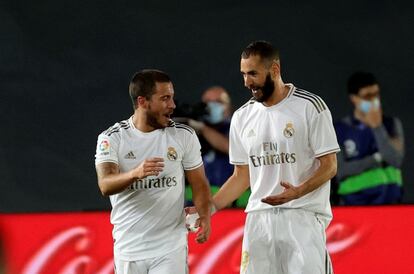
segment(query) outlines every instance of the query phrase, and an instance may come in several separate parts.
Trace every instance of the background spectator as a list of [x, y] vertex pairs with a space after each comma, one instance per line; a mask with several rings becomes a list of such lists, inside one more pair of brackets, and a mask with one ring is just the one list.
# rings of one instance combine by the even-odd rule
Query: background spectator
[[335, 124], [338, 141], [342, 149], [338, 157], [338, 170], [337, 179], [339, 183], [338, 190], [342, 203], [348, 205], [381, 204], [397, 203], [401, 201], [402, 195], [402, 178], [400, 169], [404, 153], [404, 141], [402, 125], [398, 118], [384, 115], [381, 104], [379, 84], [373, 74], [365, 72], [356, 72], [348, 79], [348, 90], [349, 98], [353, 105], [353, 113]]
[[[195, 129], [199, 136], [202, 147], [202, 153], [206, 174], [210, 183], [212, 193], [216, 193], [221, 186], [233, 172], [233, 167], [229, 162], [229, 139], [228, 137], [232, 112], [232, 107], [230, 95], [222, 86], [212, 86], [205, 90], [202, 95], [202, 102], [206, 104], [208, 114], [199, 120], [189, 119], [188, 124]], [[242, 207], [246, 206], [250, 191], [247, 192], [235, 202], [235, 206]], [[187, 188], [187, 200], [191, 200], [191, 189]]]

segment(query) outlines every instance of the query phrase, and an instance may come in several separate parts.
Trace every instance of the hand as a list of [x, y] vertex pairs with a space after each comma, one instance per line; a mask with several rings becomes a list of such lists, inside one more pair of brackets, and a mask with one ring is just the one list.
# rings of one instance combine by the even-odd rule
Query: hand
[[[197, 213], [197, 211], [195, 207], [196, 206], [193, 206], [189, 207], [185, 207], [184, 210], [186, 214], [186, 216], [188, 215]], [[214, 205], [216, 204], [211, 203], [211, 216], [217, 212], [218, 210], [216, 206]]]
[[211, 230], [210, 220], [210, 216], [202, 216], [197, 219], [195, 227], [199, 227], [200, 228], [197, 233], [196, 240], [199, 243], [203, 243], [207, 241], [209, 237]]
[[164, 159], [159, 157], [154, 157], [145, 160], [137, 167], [130, 171], [131, 172], [131, 176], [136, 179], [142, 179], [148, 176], [158, 176], [160, 172], [164, 171], [163, 170], [164, 164]]
[[[211, 230], [210, 220], [210, 216], [205, 216], [199, 217], [198, 215], [195, 207], [187, 207], [184, 209], [186, 214], [186, 226], [189, 231], [197, 231], [196, 241], [199, 243], [203, 243], [208, 240]], [[187, 223], [187, 221], [191, 219], [192, 218], [187, 218], [191, 215], [195, 215], [198, 217], [194, 225]]]
[[361, 121], [365, 124], [371, 128], [375, 128], [380, 126], [382, 123], [382, 112], [381, 108], [371, 108], [370, 111], [361, 117]]
[[282, 182], [280, 183], [284, 188], [283, 192], [279, 194], [266, 197], [261, 200], [263, 202], [274, 206], [283, 204], [295, 199], [301, 197], [299, 189], [299, 187], [293, 185], [287, 182]]

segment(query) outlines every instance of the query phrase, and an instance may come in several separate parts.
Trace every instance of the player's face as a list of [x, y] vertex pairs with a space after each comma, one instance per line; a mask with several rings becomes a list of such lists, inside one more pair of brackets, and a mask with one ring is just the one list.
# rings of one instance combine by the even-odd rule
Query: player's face
[[251, 90], [253, 97], [259, 102], [265, 102], [273, 93], [275, 88], [275, 84], [271, 76], [270, 68], [266, 67], [264, 61], [263, 63], [260, 57], [261, 56], [253, 55], [246, 59], [241, 58], [241, 73], [243, 77], [245, 87]]
[[155, 92], [152, 96], [148, 103], [146, 114], [147, 118], [147, 124], [156, 129], [164, 128], [168, 126], [170, 122], [170, 118], [176, 106], [173, 99], [174, 95], [174, 91], [173, 86], [171, 82], [161, 83], [157, 82], [155, 88]]

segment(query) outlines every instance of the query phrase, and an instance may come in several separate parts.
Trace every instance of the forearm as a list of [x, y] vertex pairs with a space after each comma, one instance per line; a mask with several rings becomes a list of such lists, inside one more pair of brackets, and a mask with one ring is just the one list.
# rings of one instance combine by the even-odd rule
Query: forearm
[[302, 183], [298, 187], [300, 197], [301, 197], [315, 190], [324, 184], [336, 175], [337, 169], [336, 154], [329, 154], [319, 158], [320, 162], [320, 166], [309, 179]]
[[187, 170], [185, 171], [187, 179], [192, 189], [193, 197], [193, 202], [196, 208], [199, 215], [202, 216], [211, 216], [211, 197], [209, 184], [207, 179], [205, 175], [204, 166], [202, 166], [192, 170]]
[[224, 208], [229, 205], [242, 195], [249, 187], [248, 166], [246, 166], [247, 171], [247, 175], [242, 173], [246, 173], [246, 170], [242, 171], [237, 171], [235, 166], [235, 170], [233, 174], [213, 197], [213, 203], [217, 210]]
[[204, 137], [209, 143], [213, 148], [223, 153], [228, 153], [229, 151], [229, 141], [227, 136], [210, 127], [206, 125], [204, 125], [201, 129], [200, 131]]
[[100, 188], [102, 194], [105, 196], [116, 194], [121, 192], [127, 188], [130, 184], [134, 182], [134, 177], [133, 177], [131, 172], [125, 172], [127, 173], [109, 174], [104, 176], [98, 179], [99, 188]]
[[382, 125], [380, 126], [372, 129], [372, 131], [375, 137], [378, 147], [378, 152], [381, 154], [383, 161], [393, 166], [400, 167], [402, 163], [403, 157], [403, 148], [397, 149], [395, 145], [393, 144], [392, 139], [388, 134], [384, 126]]
[[370, 155], [361, 159], [349, 161], [344, 161], [343, 156], [341, 152], [338, 156], [338, 171], [337, 176], [340, 181], [344, 178], [362, 173], [364, 171], [369, 169], [374, 168], [380, 167], [380, 163], [378, 163], [372, 155]]
[[115, 194], [121, 192], [125, 189], [136, 180], [142, 178], [149, 176], [158, 176], [160, 172], [162, 172], [164, 165], [164, 159], [159, 157], [154, 157], [145, 160], [137, 167], [125, 173], [121, 173], [118, 164], [111, 162], [104, 162], [96, 165], [96, 169], [98, 180], [98, 184], [101, 191], [104, 196]]
[[210, 216], [211, 214], [211, 201], [210, 190], [208, 184], [202, 184], [204, 183], [200, 184], [196, 187], [192, 187], [193, 197], [193, 202], [199, 215], [202, 216]]

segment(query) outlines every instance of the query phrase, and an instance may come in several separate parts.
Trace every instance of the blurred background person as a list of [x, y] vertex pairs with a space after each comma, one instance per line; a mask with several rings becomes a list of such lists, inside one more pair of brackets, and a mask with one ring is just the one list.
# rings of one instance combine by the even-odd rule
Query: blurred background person
[[341, 204], [350, 205], [360, 205], [391, 204], [400, 202], [402, 198], [402, 178], [400, 168], [402, 164], [404, 153], [404, 138], [401, 120], [396, 117], [387, 116], [383, 115], [383, 110], [380, 98], [380, 86], [374, 75], [366, 72], [356, 72], [350, 76], [347, 85], [349, 98], [353, 106], [353, 113], [345, 117], [335, 124], [338, 141], [341, 147], [341, 152], [338, 156], [338, 171], [337, 175], [338, 189]]
[[[207, 177], [208, 177], [210, 184], [212, 193], [216, 193], [221, 186], [233, 172], [233, 167], [229, 162], [229, 158], [228, 154], [229, 150], [229, 136], [230, 123], [232, 112], [232, 107], [230, 95], [222, 86], [212, 86], [204, 91], [201, 98], [206, 107], [206, 114], [200, 119], [189, 119], [188, 124], [195, 129], [199, 136], [202, 147], [203, 160]], [[187, 200], [191, 200], [191, 193], [188, 192]]]
[[[229, 132], [232, 113], [232, 105], [229, 93], [226, 89], [220, 86], [211, 86], [202, 93], [201, 102], [190, 105], [185, 103], [179, 104], [175, 112], [175, 121], [187, 124], [196, 130], [199, 137], [202, 148], [202, 154], [205, 170], [210, 183], [212, 194], [216, 193], [221, 186], [233, 172], [233, 167], [229, 162]], [[250, 193], [248, 189], [232, 206], [244, 208], [247, 204]], [[186, 192], [186, 205], [192, 205], [192, 193], [191, 188], [187, 185]]]

